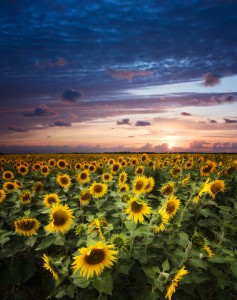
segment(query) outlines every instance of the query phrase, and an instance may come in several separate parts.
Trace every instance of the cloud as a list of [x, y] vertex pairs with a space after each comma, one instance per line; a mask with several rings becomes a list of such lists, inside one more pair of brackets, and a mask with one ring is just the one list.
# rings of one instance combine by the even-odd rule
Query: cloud
[[224, 118], [222, 119], [226, 122], [224, 123], [237, 123], [237, 120], [230, 119]]
[[61, 68], [65, 66], [65, 65], [69, 63], [62, 57], [57, 57], [56, 59], [52, 60], [53, 59], [48, 59], [44, 61], [37, 61], [34, 63], [34, 67], [39, 68], [53, 68], [57, 67]]
[[26, 130], [21, 127], [13, 126], [9, 126], [8, 129], [12, 131], [19, 132], [27, 132], [27, 130]]
[[137, 121], [135, 125], [136, 126], [149, 126], [152, 124], [150, 122], [146, 121]]
[[130, 125], [130, 119], [128, 118], [124, 118], [126, 119], [119, 120], [117, 121], [117, 125]]
[[192, 116], [192, 114], [185, 112], [181, 112], [181, 115], [184, 116]]
[[213, 119], [210, 119], [209, 122], [212, 123], [217, 123], [217, 121]]
[[120, 80], [126, 79], [127, 80], [132, 80], [134, 76], [135, 77], [145, 77], [153, 75], [153, 73], [155, 72], [146, 70], [142, 71], [138, 71], [124, 70], [117, 70], [109, 68], [106, 68], [107, 72], [114, 78]]
[[71, 126], [71, 123], [70, 122], [63, 119], [59, 119], [61, 120], [56, 121], [53, 126], [58, 126], [65, 127], [63, 126], [67, 127]]
[[41, 105], [37, 107], [32, 111], [30, 111], [22, 112], [23, 115], [28, 117], [41, 116], [49, 116], [56, 115], [56, 113], [51, 110], [47, 105], [41, 104], [43, 105]]
[[217, 76], [209, 72], [205, 73], [203, 75], [203, 86], [207, 87], [210, 86], [214, 86], [220, 83], [220, 78]]
[[80, 90], [76, 90], [72, 89], [73, 90], [65, 90], [62, 95], [62, 100], [68, 103], [76, 103], [77, 100], [82, 97], [82, 92]]

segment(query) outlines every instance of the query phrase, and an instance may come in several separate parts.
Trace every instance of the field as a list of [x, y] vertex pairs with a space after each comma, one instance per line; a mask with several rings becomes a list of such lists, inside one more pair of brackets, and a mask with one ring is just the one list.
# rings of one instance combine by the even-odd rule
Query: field
[[0, 238], [1, 245], [0, 258], [0, 291], [1, 299], [81, 299], [85, 300], [102, 299], [134, 299], [138, 300], [177, 299], [237, 299], [237, 253], [236, 249], [237, 209], [237, 154], [124, 154], [62, 154], [32, 155], [1, 155], [0, 160], [1, 175], [0, 182], [0, 213], [1, 217]]

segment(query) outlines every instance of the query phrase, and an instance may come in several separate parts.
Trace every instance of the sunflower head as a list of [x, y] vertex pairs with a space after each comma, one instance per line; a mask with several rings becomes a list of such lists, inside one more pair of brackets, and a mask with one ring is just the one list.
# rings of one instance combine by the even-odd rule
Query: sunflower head
[[101, 198], [106, 194], [107, 190], [107, 185], [104, 183], [99, 183], [94, 181], [94, 183], [90, 186], [89, 190], [91, 195], [92, 195], [97, 198]]
[[150, 193], [153, 189], [155, 185], [155, 182], [153, 177], [148, 177], [147, 180], [147, 184], [145, 188], [145, 192], [148, 193]]
[[174, 182], [170, 182], [172, 183], [169, 183], [165, 185], [163, 185], [160, 191], [162, 195], [163, 194], [165, 196], [171, 196], [174, 192], [175, 191]]
[[39, 194], [43, 192], [43, 184], [40, 180], [38, 183], [37, 181], [33, 188], [36, 194]]
[[134, 181], [133, 184], [132, 193], [135, 194], [140, 195], [144, 193], [145, 193], [146, 186], [148, 185], [148, 180], [146, 176], [142, 175], [137, 175], [139, 176], [136, 176]]
[[116, 249], [121, 250], [124, 248], [126, 248], [127, 242], [127, 241], [126, 237], [122, 234], [113, 234], [110, 239], [112, 244], [113, 244]]
[[69, 175], [67, 174], [58, 174], [56, 178], [57, 183], [63, 188], [66, 189], [70, 187], [71, 185], [71, 179]]
[[52, 207], [52, 205], [57, 204], [61, 203], [60, 202], [59, 196], [57, 194], [53, 193], [49, 194], [46, 194], [43, 199], [43, 202], [46, 207]]
[[121, 167], [120, 163], [114, 163], [111, 167], [111, 173], [113, 174], [117, 174]]
[[135, 223], [144, 223], [144, 216], [148, 216], [151, 212], [151, 208], [147, 203], [140, 199], [138, 199], [134, 197], [135, 198], [131, 198], [128, 202], [128, 207], [125, 211], [125, 213], [129, 213], [128, 219], [133, 219]]
[[89, 191], [90, 190], [85, 189], [87, 190], [84, 190], [80, 193], [79, 198], [80, 203], [83, 205], [87, 205], [91, 201], [92, 197]]
[[156, 215], [153, 215], [154, 219], [155, 217], [156, 225], [154, 229], [155, 231], [156, 232], [158, 233], [164, 231], [165, 229], [165, 224], [168, 224], [170, 218], [169, 215], [164, 207], [160, 209], [159, 209]]
[[22, 204], [27, 204], [31, 203], [32, 197], [32, 195], [30, 191], [26, 190], [22, 192], [20, 196], [20, 200]]
[[56, 279], [56, 282], [59, 278], [59, 276], [55, 266], [53, 258], [48, 256], [45, 254], [44, 253], [42, 258], [44, 262], [43, 267], [51, 273], [55, 281]]
[[45, 175], [46, 177], [50, 172], [50, 170], [48, 166], [47, 165], [43, 165], [41, 168], [41, 174]]
[[66, 169], [67, 165], [67, 162], [63, 159], [61, 159], [57, 161], [57, 167], [60, 169]]
[[119, 185], [120, 185], [126, 182], [128, 177], [128, 176], [127, 172], [123, 171], [119, 174]]
[[90, 181], [90, 174], [88, 170], [85, 170], [77, 174], [76, 175], [75, 177], [78, 182], [84, 184]]
[[135, 170], [135, 174], [138, 175], [142, 175], [144, 172], [144, 166], [137, 166], [137, 168]]
[[165, 202], [164, 206], [166, 211], [169, 216], [170, 219], [173, 218], [177, 211], [180, 206], [180, 201], [177, 197], [173, 196], [172, 196]]
[[180, 174], [182, 171], [182, 170], [179, 166], [175, 166], [171, 169], [170, 173], [172, 177], [177, 178]]
[[29, 170], [27, 166], [23, 165], [20, 165], [18, 168], [18, 173], [20, 173], [22, 175], [26, 175], [27, 174]]
[[6, 192], [2, 189], [0, 191], [0, 203], [1, 203], [5, 200], [6, 196]]
[[10, 171], [4, 171], [2, 175], [2, 178], [5, 180], [13, 180], [14, 178], [14, 174]]
[[16, 184], [14, 183], [16, 182], [12, 182], [8, 181], [10, 182], [5, 182], [3, 185], [3, 189], [8, 192], [14, 192], [17, 188]]
[[209, 188], [208, 192], [211, 197], [214, 198], [215, 198], [216, 194], [220, 192], [223, 192], [225, 188], [225, 182], [222, 180], [216, 180], [214, 181], [209, 184]]
[[106, 183], [111, 181], [113, 177], [111, 173], [104, 173], [102, 176], [102, 181]]
[[111, 268], [117, 259], [116, 255], [118, 251], [114, 250], [114, 245], [107, 244], [107, 245], [104, 244], [100, 241], [93, 245], [79, 249], [80, 254], [79, 255], [74, 257], [74, 261], [72, 264], [72, 268], [74, 273], [80, 270], [80, 276], [88, 278], [92, 278], [95, 274], [98, 276], [102, 273], [105, 267]]
[[204, 248], [207, 242], [207, 240], [205, 236], [204, 237], [203, 233], [195, 231], [191, 239], [192, 244], [200, 251], [201, 250]]
[[49, 167], [51, 167], [51, 168], [56, 166], [57, 164], [56, 160], [54, 159], [49, 159], [48, 162]]
[[31, 217], [23, 217], [19, 219], [17, 219], [14, 223], [15, 227], [15, 231], [21, 235], [27, 236], [31, 236], [36, 233], [40, 226], [40, 222], [36, 219]]
[[128, 184], [124, 183], [120, 185], [119, 184], [118, 193], [120, 193], [125, 192], [129, 190], [129, 188]]
[[52, 205], [50, 217], [50, 222], [45, 228], [47, 231], [52, 232], [67, 232], [70, 228], [71, 225], [73, 221], [72, 219], [74, 218], [72, 214], [72, 210], [65, 204], [66, 205], [59, 204], [56, 204]]

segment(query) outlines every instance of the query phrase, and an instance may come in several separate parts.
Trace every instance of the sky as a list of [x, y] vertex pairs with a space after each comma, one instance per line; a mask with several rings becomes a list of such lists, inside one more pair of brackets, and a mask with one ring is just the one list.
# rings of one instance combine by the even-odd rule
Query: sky
[[105, 152], [220, 152], [237, 153], [237, 0], [83, 0], [5, 0], [0, 3], [0, 153]]

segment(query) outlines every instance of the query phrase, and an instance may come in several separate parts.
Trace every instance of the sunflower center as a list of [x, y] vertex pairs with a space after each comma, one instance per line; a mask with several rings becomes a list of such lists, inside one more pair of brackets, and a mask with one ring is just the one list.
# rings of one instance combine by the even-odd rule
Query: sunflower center
[[101, 249], [95, 249], [91, 250], [90, 254], [85, 257], [85, 261], [89, 264], [91, 265], [95, 265], [100, 263], [104, 260], [105, 256], [105, 254], [103, 250]]
[[33, 220], [23, 220], [17, 225], [19, 226], [21, 230], [23, 230], [27, 231], [33, 229], [35, 226], [35, 221]]
[[172, 201], [171, 201], [167, 203], [166, 210], [168, 214], [172, 214], [175, 210], [176, 206], [174, 202]]
[[142, 210], [143, 204], [137, 203], [139, 202], [134, 201], [133, 203], [132, 201], [131, 207], [132, 211], [136, 213], [138, 213]]
[[47, 167], [43, 167], [42, 170], [43, 173], [47, 173], [48, 171]]
[[212, 193], [215, 194], [221, 191], [221, 187], [219, 183], [216, 183], [212, 184], [210, 188]]
[[94, 187], [94, 192], [97, 193], [101, 193], [102, 191], [103, 190], [101, 185], [100, 184], [96, 184]]
[[30, 194], [27, 192], [23, 194], [21, 198], [23, 202], [29, 200], [30, 198]]
[[90, 194], [87, 192], [81, 195], [81, 200], [85, 201], [89, 201], [91, 198]]
[[136, 182], [135, 189], [139, 191], [140, 190], [142, 189], [144, 185], [143, 182], [144, 181], [140, 181], [140, 180]]
[[104, 177], [105, 180], [109, 180], [110, 178], [109, 174], [105, 174]]
[[80, 177], [81, 177], [82, 180], [85, 180], [87, 178], [87, 174], [85, 173], [81, 173]]
[[53, 215], [53, 221], [54, 225], [59, 226], [63, 226], [66, 222], [68, 218], [68, 217], [67, 213], [61, 210], [56, 211]]
[[61, 177], [61, 179], [60, 180], [63, 185], [67, 185], [68, 183], [69, 182], [67, 177]]
[[171, 185], [167, 185], [169, 186], [166, 186], [164, 190], [164, 194], [168, 195], [172, 193], [173, 193], [173, 187]]
[[10, 183], [8, 183], [7, 188], [9, 190], [14, 190], [15, 187], [14, 184]]
[[10, 179], [12, 177], [11, 174], [12, 173], [5, 173], [5, 178]]
[[47, 201], [49, 204], [56, 203], [57, 202], [55, 198], [51, 196], [49, 197], [48, 197]]

